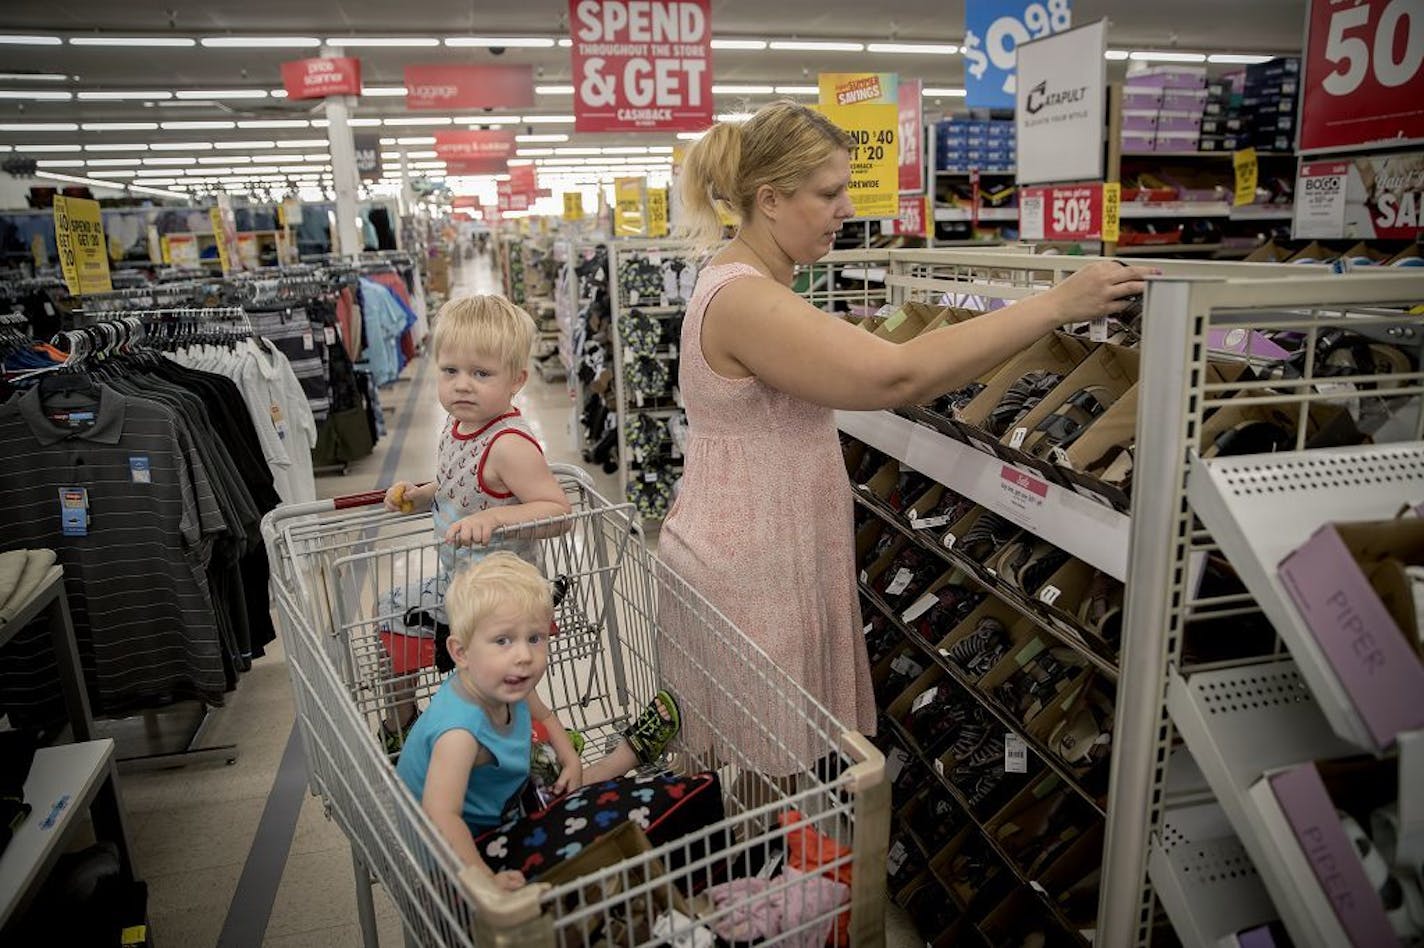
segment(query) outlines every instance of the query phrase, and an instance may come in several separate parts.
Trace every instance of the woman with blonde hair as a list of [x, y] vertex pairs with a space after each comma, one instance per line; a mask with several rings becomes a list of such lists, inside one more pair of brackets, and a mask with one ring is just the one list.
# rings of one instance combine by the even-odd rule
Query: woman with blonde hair
[[[659, 556], [764, 650], [777, 667], [841, 722], [868, 735], [876, 730], [875, 708], [856, 587], [852, 503], [832, 410], [873, 410], [927, 402], [988, 370], [1059, 326], [1121, 311], [1127, 297], [1143, 293], [1146, 270], [1106, 263], [1085, 267], [1049, 290], [993, 313], [895, 345], [815, 309], [790, 289], [796, 266], [816, 261], [831, 249], [842, 224], [854, 215], [850, 195], [850, 137], [818, 112], [793, 102], [767, 105], [743, 124], [718, 123], [692, 147], [683, 165], [681, 188], [687, 233], [714, 253], [700, 275], [682, 327], [680, 387], [690, 424], [683, 487], [661, 530]], [[725, 667], [737, 657], [714, 655], [692, 628], [680, 633], [676, 605], [664, 608], [664, 622], [678, 645], [664, 666], [675, 691], [721, 680], [715, 695], [702, 695], [686, 704], [722, 709], [684, 721], [684, 741], [694, 753], [710, 746], [722, 757], [742, 757], [763, 774], [778, 776], [805, 769], [825, 740], [788, 721], [757, 719], [751, 733], [725, 722], [761, 713], [758, 675]], [[739, 220], [735, 238], [721, 245], [720, 210]], [[681, 675], [685, 663], [711, 666]]]

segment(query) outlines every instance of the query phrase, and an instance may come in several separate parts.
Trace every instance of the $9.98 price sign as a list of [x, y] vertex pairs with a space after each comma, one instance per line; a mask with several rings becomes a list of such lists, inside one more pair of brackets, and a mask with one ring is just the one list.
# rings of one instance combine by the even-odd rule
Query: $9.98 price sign
[[713, 123], [710, 0], [570, 0], [576, 130], [580, 132], [635, 131], [702, 131]]
[[[1095, 183], [1082, 185], [1050, 187], [1024, 187], [1019, 192], [1021, 238], [1028, 240], [1063, 241], [1070, 240], [1116, 240], [1116, 232], [1104, 234], [1104, 184]], [[1115, 231], [1115, 223], [1108, 229]]]
[[1360, 0], [1347, 4], [1329, 0], [1311, 0], [1301, 114], [1300, 151], [1353, 149], [1376, 143], [1403, 144], [1424, 139], [1424, 7], [1422, 0]]
[[1014, 108], [1016, 89], [1016, 51], [1020, 44], [1068, 30], [1071, 26], [1071, 2], [1066, 0], [967, 0], [965, 19], [965, 37], [961, 52], [965, 61], [967, 104], [972, 107]]

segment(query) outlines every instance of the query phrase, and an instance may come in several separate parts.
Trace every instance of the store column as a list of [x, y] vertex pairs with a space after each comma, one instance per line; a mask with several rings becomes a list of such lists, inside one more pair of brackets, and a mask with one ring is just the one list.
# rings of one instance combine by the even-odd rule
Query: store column
[[[357, 194], [359, 182], [354, 142], [350, 124], [351, 110], [355, 100], [355, 96], [330, 96], [325, 101], [325, 110], [328, 123], [327, 133], [332, 161], [332, 172], [335, 196], [337, 226], [333, 241], [333, 251], [342, 256], [353, 257], [359, 254], [363, 246], [357, 221]], [[323, 47], [320, 54], [325, 58], [340, 57], [340, 51], [329, 47]]]

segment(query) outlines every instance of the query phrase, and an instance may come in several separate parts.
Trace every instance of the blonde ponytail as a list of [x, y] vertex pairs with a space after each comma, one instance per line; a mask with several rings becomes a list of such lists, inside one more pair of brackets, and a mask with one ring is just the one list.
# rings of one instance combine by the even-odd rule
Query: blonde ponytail
[[853, 143], [849, 136], [817, 111], [786, 99], [765, 106], [743, 124], [716, 123], [689, 151], [682, 168], [680, 185], [684, 220], [678, 231], [698, 248], [710, 250], [722, 239], [722, 225], [718, 209], [741, 224], [751, 216], [758, 190], [765, 184], [789, 196], [837, 150], [848, 150]]
[[742, 127], [736, 124], [719, 122], [692, 146], [683, 162], [680, 185], [684, 221], [680, 229], [682, 236], [700, 250], [710, 250], [723, 240], [722, 216], [727, 215], [739, 221], [742, 141]]

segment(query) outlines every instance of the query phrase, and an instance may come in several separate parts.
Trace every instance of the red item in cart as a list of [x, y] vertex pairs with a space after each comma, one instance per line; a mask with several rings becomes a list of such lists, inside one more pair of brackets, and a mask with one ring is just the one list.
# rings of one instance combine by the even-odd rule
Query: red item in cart
[[[786, 837], [786, 865], [803, 873], [819, 873], [850, 888], [852, 878], [851, 851], [808, 825], [789, 830]], [[851, 918], [849, 908], [839, 914], [833, 939], [828, 939], [827, 945], [846, 946], [850, 944], [849, 929]], [[805, 822], [804, 816], [795, 810], [789, 810], [778, 815], [778, 821], [782, 828]], [[827, 863], [841, 863], [826, 870], [822, 869]]]

